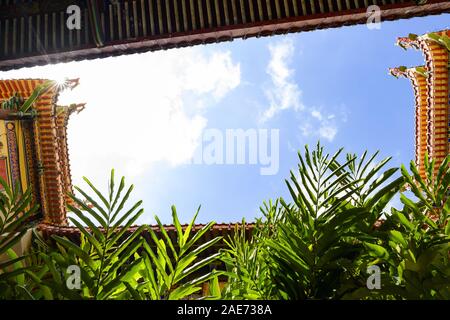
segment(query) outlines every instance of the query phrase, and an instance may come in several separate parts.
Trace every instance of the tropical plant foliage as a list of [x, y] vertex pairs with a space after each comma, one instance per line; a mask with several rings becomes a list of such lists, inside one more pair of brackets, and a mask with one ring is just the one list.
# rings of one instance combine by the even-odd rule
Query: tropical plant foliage
[[[264, 219], [258, 218], [255, 223], [255, 228], [251, 237], [247, 237], [246, 224], [245, 219], [240, 226], [236, 225], [233, 237], [224, 241], [229, 248], [223, 251], [222, 259], [226, 264], [228, 278], [227, 285], [219, 297], [226, 299], [271, 299], [273, 296], [274, 285], [269, 274], [270, 270], [268, 262], [269, 261], [268, 252], [267, 240], [274, 238], [276, 227], [282, 218], [278, 200], [274, 203], [271, 201], [264, 203], [261, 209]], [[215, 283], [211, 283], [211, 287], [217, 288]], [[211, 294], [217, 297], [217, 291]]]
[[202, 257], [202, 253], [206, 252], [222, 239], [220, 237], [216, 237], [204, 243], [198, 243], [206, 233], [210, 231], [215, 222], [211, 222], [204, 226], [194, 234], [195, 221], [199, 211], [195, 215], [188, 226], [183, 230], [178, 218], [176, 208], [172, 207], [173, 226], [175, 226], [177, 238], [173, 242], [157, 215], [155, 218], [158, 224], [162, 239], [159, 239], [151, 226], [146, 227], [152, 239], [153, 248], [146, 242], [144, 242], [144, 251], [141, 256], [143, 260], [137, 274], [128, 285], [133, 297], [137, 299], [143, 299], [158, 300], [162, 299], [177, 300], [184, 299], [193, 294], [198, 293], [201, 289], [201, 284], [219, 275], [219, 272], [209, 271], [201, 272], [220, 257], [218, 252]]
[[[84, 178], [91, 192], [96, 196], [96, 200], [79, 187], [75, 187], [83, 199], [70, 195], [76, 206], [68, 206], [76, 217], [69, 217], [70, 221], [80, 230], [81, 236], [79, 244], [59, 236], [52, 236], [58, 249], [42, 255], [52, 276], [49, 280], [42, 280], [42, 284], [51, 288], [55, 294], [55, 298], [64, 298], [79, 299], [83, 298], [100, 299], [121, 298], [126, 290], [124, 282], [128, 274], [140, 261], [130, 261], [130, 259], [142, 244], [143, 240], [138, 237], [146, 227], [142, 226], [127, 236], [128, 228], [142, 215], [143, 211], [141, 207], [142, 201], [137, 202], [128, 208], [124, 209], [127, 201], [133, 189], [132, 185], [126, 189], [124, 177], [116, 188], [114, 172], [112, 169], [109, 184], [108, 193], [105, 197], [88, 179]], [[68, 286], [67, 270], [71, 271], [71, 266], [79, 267], [81, 281], [79, 289], [76, 282]]]
[[374, 262], [384, 267], [386, 277], [384, 289], [378, 294], [386, 298], [427, 299], [450, 299], [450, 226], [449, 222], [450, 200], [449, 194], [450, 172], [449, 164], [450, 156], [448, 156], [439, 167], [426, 156], [424, 161], [425, 171], [425, 178], [423, 179], [414, 163], [409, 164], [411, 173], [402, 165], [402, 173], [412, 193], [418, 200], [414, 201], [402, 194], [400, 199], [404, 206], [401, 211], [394, 208], [378, 234], [377, 242], [370, 245], [369, 252]]
[[[385, 168], [390, 158], [375, 163], [377, 153], [369, 157], [366, 152], [359, 158], [349, 153], [341, 162], [339, 156], [342, 150], [331, 156], [323, 153], [323, 148], [319, 145], [312, 153], [306, 146], [304, 155], [299, 154], [298, 172], [292, 172], [290, 181], [286, 181], [292, 198], [291, 204], [280, 198], [280, 207], [267, 207], [272, 214], [263, 223], [265, 229], [270, 229], [271, 233], [261, 233], [258, 226], [251, 241], [237, 234], [229, 243], [224, 260], [235, 275], [230, 276], [228, 287], [221, 292], [222, 297], [293, 299], [344, 299], [393, 298], [397, 299], [448, 298], [449, 279], [448, 192], [449, 177], [448, 172], [448, 158], [436, 171], [434, 163], [426, 160], [427, 181], [421, 179], [415, 166], [411, 164], [411, 176], [403, 166], [400, 176], [396, 175], [398, 168]], [[373, 265], [380, 266], [382, 288], [373, 290], [368, 289], [368, 268]], [[398, 194], [405, 207], [401, 210], [389, 208], [389, 204]], [[418, 201], [412, 200], [400, 192], [407, 182]], [[432, 172], [438, 172], [435, 179]]]
[[[189, 224], [181, 226], [176, 209], [172, 207], [173, 230], [169, 232], [156, 215], [157, 226], [132, 227], [143, 213], [142, 201], [128, 205], [133, 186], [127, 187], [123, 177], [116, 186], [113, 170], [105, 196], [85, 177], [89, 192], [77, 187], [78, 196], [72, 195], [75, 206], [69, 206], [74, 215], [70, 220], [80, 232], [79, 240], [54, 236], [49, 243], [36, 235], [33, 251], [23, 259], [18, 257], [9, 249], [23, 234], [23, 221], [36, 210], [29, 206], [30, 194], [11, 190], [3, 181], [1, 232], [8, 235], [0, 241], [0, 252], [9, 254], [9, 261], [0, 267], [0, 285], [6, 294], [1, 298], [50, 299], [188, 299], [201, 295], [202, 284], [209, 283], [205, 299], [450, 299], [450, 234], [449, 213], [450, 155], [440, 165], [425, 157], [425, 173], [420, 174], [414, 163], [408, 168], [388, 168], [390, 158], [376, 161], [378, 153], [369, 156], [366, 151], [359, 157], [353, 154], [344, 155], [342, 149], [330, 156], [319, 143], [314, 150], [298, 154], [299, 165], [286, 182], [291, 198], [265, 202], [261, 208], [262, 216], [254, 221], [251, 236], [246, 222], [236, 226], [234, 234], [227, 239], [215, 238], [203, 243], [204, 236], [213, 229], [214, 221], [196, 229], [197, 212]], [[380, 272], [380, 286], [369, 286], [370, 271], [375, 265]], [[391, 204], [395, 198], [404, 206], [396, 209]], [[70, 274], [79, 267], [79, 282]], [[219, 261], [224, 264], [226, 270], [218, 271], [210, 269], [221, 269]], [[218, 251], [218, 245], [226, 248]]]

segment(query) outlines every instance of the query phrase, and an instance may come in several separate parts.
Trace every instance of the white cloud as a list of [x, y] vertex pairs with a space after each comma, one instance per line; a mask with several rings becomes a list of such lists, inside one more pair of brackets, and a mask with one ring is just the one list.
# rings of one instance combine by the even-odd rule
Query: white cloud
[[266, 71], [269, 75], [271, 79], [271, 86], [265, 92], [270, 104], [269, 108], [263, 113], [262, 120], [265, 121], [269, 119], [282, 110], [291, 109], [298, 110], [303, 108], [300, 101], [301, 92], [292, 78], [294, 71], [293, 69], [289, 68], [289, 64], [294, 54], [295, 50], [292, 39], [287, 38], [282, 41], [269, 45], [270, 56], [270, 60]]
[[208, 123], [203, 114], [205, 109], [212, 106], [240, 84], [240, 65], [233, 60], [230, 52], [213, 52], [207, 55], [199, 48], [180, 49], [73, 63], [46, 66], [1, 73], [2, 78], [42, 77], [47, 78], [80, 78], [80, 86], [73, 91], [60, 95], [60, 103], [87, 102], [86, 109], [79, 114], [72, 115], [69, 125], [69, 144], [73, 176], [76, 184], [82, 175], [90, 177], [104, 184], [109, 170], [113, 167], [123, 175], [133, 178], [149, 172], [155, 162], [161, 161], [176, 165], [184, 163], [193, 157], [196, 146], [200, 143], [201, 133]]
[[267, 121], [283, 110], [292, 109], [298, 112], [300, 122], [299, 127], [300, 131], [303, 136], [317, 136], [332, 142], [338, 133], [338, 123], [347, 121], [345, 112], [341, 112], [343, 116], [338, 119], [335, 114], [321, 108], [305, 106], [301, 99], [302, 92], [293, 78], [295, 71], [291, 66], [295, 51], [294, 43], [291, 38], [286, 38], [268, 45], [270, 57], [266, 72], [270, 75], [271, 86], [264, 91], [269, 103], [269, 108], [264, 111], [262, 117], [262, 121]]

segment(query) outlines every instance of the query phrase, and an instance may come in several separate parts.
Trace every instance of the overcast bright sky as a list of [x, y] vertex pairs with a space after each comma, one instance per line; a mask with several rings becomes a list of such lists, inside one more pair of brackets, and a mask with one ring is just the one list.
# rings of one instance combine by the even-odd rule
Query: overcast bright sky
[[[380, 30], [369, 30], [365, 25], [255, 39], [96, 60], [30, 68], [0, 73], [0, 78], [80, 78], [80, 87], [60, 96], [60, 103], [87, 102], [86, 110], [71, 116], [69, 128], [69, 142], [73, 183], [84, 187], [80, 177], [85, 176], [106, 189], [110, 168], [115, 168], [118, 175], [125, 175], [128, 182], [135, 184], [134, 200], [143, 199], [146, 212], [140, 222], [153, 223], [153, 215], [158, 214], [165, 222], [170, 223], [170, 205], [175, 204], [183, 222], [187, 222], [201, 203], [202, 209], [198, 221], [235, 222], [256, 217], [262, 201], [281, 196], [289, 198], [284, 181], [297, 163], [296, 151], [306, 144], [315, 145], [319, 138], [330, 153], [343, 146], [348, 152], [360, 153], [366, 149], [372, 152], [380, 149], [382, 157], [393, 156], [392, 166], [407, 163], [414, 158], [414, 104], [412, 88], [408, 80], [394, 78], [388, 74], [388, 68], [401, 65], [414, 66], [424, 64], [421, 52], [402, 49], [394, 45], [396, 38], [411, 33], [421, 34], [448, 28], [449, 14], [383, 23]], [[280, 141], [279, 169], [276, 175], [260, 175], [260, 165], [211, 165], [191, 163], [206, 129], [240, 129], [279, 129]]]

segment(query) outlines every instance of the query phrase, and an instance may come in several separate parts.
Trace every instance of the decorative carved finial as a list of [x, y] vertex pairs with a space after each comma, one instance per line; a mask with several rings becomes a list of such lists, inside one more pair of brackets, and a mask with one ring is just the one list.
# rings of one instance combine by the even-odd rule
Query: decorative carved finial
[[396, 44], [406, 50], [407, 49], [411, 48], [416, 49], [420, 49], [420, 45], [419, 43], [418, 36], [414, 34], [409, 34], [408, 37], [401, 37], [397, 39], [397, 43]]

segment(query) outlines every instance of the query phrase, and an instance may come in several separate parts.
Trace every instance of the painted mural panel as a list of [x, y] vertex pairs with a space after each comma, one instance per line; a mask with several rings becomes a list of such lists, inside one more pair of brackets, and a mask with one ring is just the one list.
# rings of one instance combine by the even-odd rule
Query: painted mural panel
[[9, 162], [10, 166], [11, 177], [12, 187], [16, 188], [17, 185], [21, 190], [21, 183], [20, 166], [18, 150], [17, 142], [16, 129], [15, 123], [12, 121], [5, 121], [6, 129], [6, 134], [8, 149]]

